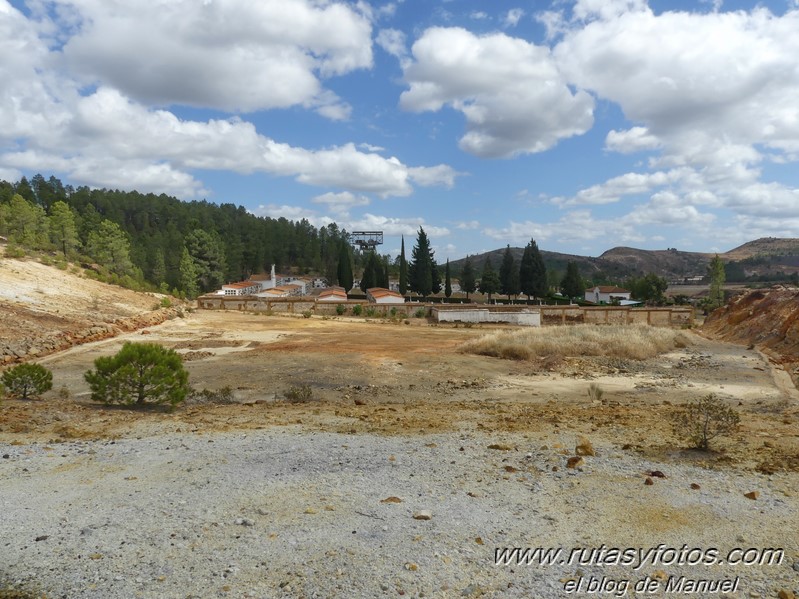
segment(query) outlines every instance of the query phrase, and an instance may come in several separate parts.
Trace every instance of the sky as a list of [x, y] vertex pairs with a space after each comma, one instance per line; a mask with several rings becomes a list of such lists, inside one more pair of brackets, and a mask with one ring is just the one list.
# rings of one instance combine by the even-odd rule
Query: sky
[[720, 252], [763, 236], [799, 238], [799, 0], [551, 0], [395, 0], [391, 1], [291, 0], [0, 0], [0, 180], [53, 174], [67, 184], [169, 194], [184, 199], [243, 205], [254, 214], [386, 233], [381, 253], [398, 254], [402, 234], [411, 245], [420, 226], [428, 233], [439, 262], [535, 239], [540, 249], [594, 256], [616, 246]]

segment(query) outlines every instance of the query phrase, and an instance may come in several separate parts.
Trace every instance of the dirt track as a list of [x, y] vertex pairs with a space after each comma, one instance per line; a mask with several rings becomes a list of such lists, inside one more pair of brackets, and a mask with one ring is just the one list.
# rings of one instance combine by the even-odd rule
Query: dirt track
[[[794, 390], [776, 385], [771, 363], [756, 351], [689, 334], [693, 344], [646, 362], [576, 357], [557, 363], [516, 362], [459, 353], [458, 346], [486, 329], [424, 326], [414, 319], [411, 324], [311, 319], [199, 311], [143, 331], [77, 347], [41, 360], [54, 374], [54, 389], [38, 402], [7, 401], [0, 411], [0, 448], [11, 457], [0, 472], [10, 521], [0, 527], [10, 552], [0, 562], [0, 574], [78, 597], [364, 597], [405, 595], [415, 597], [560, 597], [565, 580], [590, 574], [634, 578], [628, 568], [497, 569], [491, 562], [494, 546], [531, 543], [551, 546], [658, 545], [785, 547], [788, 556], [779, 567], [716, 570], [651, 568], [637, 575], [741, 576], [741, 597], [755, 592], [765, 597], [792, 586], [799, 549], [794, 533], [799, 517], [799, 403]], [[114, 353], [125, 340], [155, 341], [184, 353], [193, 387], [215, 390], [231, 386], [236, 405], [187, 404], [171, 414], [122, 410], [92, 404], [82, 375], [96, 357]], [[668, 424], [676, 404], [712, 391], [738, 400], [744, 426], [709, 454], [686, 450]], [[586, 435], [598, 450], [578, 471], [565, 468], [579, 435]], [[314, 396], [309, 403], [286, 403], [283, 393], [297, 385], [310, 385]], [[432, 508], [435, 516], [428, 526], [410, 517], [414, 510]], [[601, 401], [590, 401], [586, 390], [593, 381], [606, 391]], [[668, 478], [645, 487], [646, 471], [663, 470]], [[35, 513], [63, 513], [65, 520], [31, 520]], [[380, 501], [396, 495], [403, 502], [392, 510]], [[762, 494], [756, 502], [742, 496], [753, 489]], [[250, 518], [252, 529], [234, 524]]]

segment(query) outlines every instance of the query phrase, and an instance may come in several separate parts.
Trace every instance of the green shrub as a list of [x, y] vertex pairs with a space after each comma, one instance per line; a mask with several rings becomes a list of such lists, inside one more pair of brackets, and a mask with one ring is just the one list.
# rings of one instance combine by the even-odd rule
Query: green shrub
[[417, 318], [421, 318], [425, 317], [426, 312], [424, 308], [419, 308], [414, 312], [414, 316]]
[[15, 244], [9, 243], [6, 248], [5, 253], [5, 257], [17, 259], [25, 257], [27, 254], [24, 248]]
[[373, 318], [377, 315], [377, 311], [376, 308], [372, 307], [368, 307], [365, 312], [366, 317]]
[[342, 304], [337, 304], [336, 308], [335, 310], [337, 315], [342, 315], [346, 312], [346, 307]]
[[71, 395], [69, 388], [65, 385], [62, 385], [59, 390], [58, 393], [59, 398], [64, 399], [68, 399]]
[[39, 364], [25, 363], [14, 367], [4, 372], [0, 378], [9, 395], [17, 397], [21, 399], [27, 399], [38, 396], [52, 388], [52, 372]]
[[308, 385], [300, 385], [298, 386], [293, 386], [287, 390], [284, 394], [286, 400], [292, 403], [303, 403], [311, 401], [313, 398], [313, 389]]
[[358, 316], [362, 315], [361, 314], [363, 309], [361, 305], [357, 304], [358, 305], [353, 306], [352, 311], [353, 315]]
[[188, 374], [183, 367], [181, 356], [174, 351], [155, 344], [126, 342], [122, 348], [116, 355], [109, 357], [102, 357], [95, 360], [95, 370], [86, 372], [84, 377], [90, 386], [93, 400], [109, 404], [116, 403], [131, 405], [161, 404], [168, 403], [173, 407], [184, 400], [189, 392]]
[[168, 297], [162, 297], [160, 301], [160, 307], [163, 308], [168, 308], [172, 307], [172, 302], [170, 298]]
[[682, 410], [675, 415], [673, 425], [675, 434], [690, 441], [693, 447], [705, 451], [709, 449], [710, 441], [718, 436], [730, 434], [738, 428], [740, 421], [740, 417], [737, 411], [727, 405], [715, 394], [711, 393], [701, 398], [683, 406]]
[[233, 390], [228, 385], [218, 390], [210, 390], [204, 387], [202, 390], [192, 389], [189, 394], [188, 399], [190, 402], [203, 403], [226, 404], [235, 403], [235, 398], [233, 394]]
[[307, 319], [311, 318], [312, 314], [311, 310], [306, 310], [302, 312], [302, 316]]

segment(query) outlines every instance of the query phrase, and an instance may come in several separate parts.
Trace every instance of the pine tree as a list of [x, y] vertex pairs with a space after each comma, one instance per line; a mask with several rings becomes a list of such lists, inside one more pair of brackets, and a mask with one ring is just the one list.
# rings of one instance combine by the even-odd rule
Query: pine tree
[[180, 287], [187, 298], [193, 299], [199, 294], [198, 278], [198, 274], [195, 262], [192, 258], [187, 248], [183, 247], [180, 263]]
[[583, 282], [577, 264], [573, 261], [569, 261], [567, 264], [567, 268], [566, 273], [561, 283], [561, 291], [563, 295], [571, 299], [583, 296], [585, 291]]
[[126, 275], [132, 275], [134, 267], [130, 257], [130, 243], [126, 234], [117, 224], [106, 219], [102, 221], [97, 229], [89, 234], [86, 249], [90, 256], [113, 273], [121, 276]]
[[548, 289], [547, 270], [540, 252], [534, 239], [532, 239], [525, 248], [519, 269], [520, 289], [527, 296], [529, 301], [531, 296], [538, 298], [545, 296]]
[[383, 259], [383, 273], [382, 279], [380, 283], [380, 286], [386, 289], [390, 289], [390, 283], [389, 268], [388, 257]]
[[225, 280], [226, 265], [224, 245], [218, 235], [209, 233], [203, 229], [195, 228], [185, 237], [185, 246], [195, 264], [197, 279], [200, 291], [204, 292], [219, 288]]
[[427, 236], [421, 226], [417, 238], [417, 242], [412, 251], [412, 260], [409, 266], [409, 277], [410, 289], [423, 297], [427, 297], [433, 291], [433, 271], [434, 267], [433, 254]]
[[77, 229], [74, 214], [66, 203], [62, 201], [57, 201], [52, 204], [50, 212], [49, 223], [50, 240], [63, 254], [65, 258], [77, 248], [79, 243]]
[[44, 210], [39, 206], [27, 201], [21, 194], [14, 194], [9, 204], [2, 206], [2, 232], [6, 234], [11, 242], [27, 248], [36, 249], [43, 249], [49, 244], [49, 224]]
[[461, 271], [460, 282], [461, 290], [466, 293], [467, 301], [469, 298], [469, 294], [476, 291], [476, 279], [474, 269], [469, 256], [467, 255]]
[[509, 301], [512, 295], [518, 295], [519, 291], [519, 277], [518, 270], [515, 266], [515, 261], [509, 246], [507, 245], [500, 268], [499, 276], [500, 282], [500, 288], [502, 293], [508, 296]]
[[481, 293], [487, 294], [489, 303], [493, 293], [497, 293], [500, 289], [500, 280], [496, 271], [494, 271], [491, 265], [490, 259], [486, 257], [484, 266], [479, 285], [479, 289]]
[[402, 236], [399, 270], [399, 291], [403, 296], [407, 294], [408, 290], [408, 266], [405, 253], [404, 236]]
[[339, 250], [337, 273], [338, 284], [346, 290], [344, 291], [350, 291], [353, 286], [353, 279], [352, 264], [350, 255], [349, 246], [345, 240], [341, 240]]
[[438, 265], [436, 261], [432, 256], [432, 251], [431, 254], [431, 290], [432, 294], [436, 294], [440, 292], [442, 288], [441, 274]]
[[452, 294], [452, 290], [450, 268], [449, 259], [447, 259], [445, 267], [445, 295], [448, 299]]
[[708, 269], [710, 280], [709, 300], [712, 308], [716, 308], [724, 304], [724, 292], [723, 288], [726, 278], [724, 264], [720, 257], [716, 254], [710, 263]]
[[373, 251], [368, 254], [363, 274], [359, 285], [364, 294], [368, 289], [378, 287], [383, 276], [383, 270], [376, 252]]

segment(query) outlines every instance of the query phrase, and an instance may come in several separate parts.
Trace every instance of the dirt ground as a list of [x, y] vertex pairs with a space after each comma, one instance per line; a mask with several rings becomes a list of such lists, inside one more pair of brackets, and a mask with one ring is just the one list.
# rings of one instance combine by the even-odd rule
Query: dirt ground
[[[461, 353], [457, 347], [466, 340], [485, 333], [488, 329], [411, 325], [358, 320], [312, 319], [200, 311], [184, 319], [176, 319], [150, 329], [76, 347], [40, 361], [54, 372], [54, 388], [38, 402], [7, 401], [0, 415], [0, 441], [13, 441], [123, 438], [180, 429], [184, 431], [224, 431], [301, 424], [304, 429], [357, 434], [414, 435], [456, 430], [534, 432], [564, 429], [612, 441], [616, 445], [650, 456], [679, 455], [713, 465], [767, 471], [799, 471], [799, 395], [783, 371], [755, 350], [708, 340], [689, 332], [690, 345], [646, 362], [574, 357], [555, 364], [510, 361]], [[158, 342], [183, 353], [193, 388], [216, 391], [230, 386], [236, 404], [221, 405], [190, 401], [171, 414], [134, 412], [91, 402], [83, 374], [98, 356], [113, 354], [127, 340]], [[669, 424], [676, 405], [710, 392], [737, 399], [743, 425], [734, 438], [718, 440], [718, 451], [706, 455], [683, 451]], [[314, 394], [310, 402], [294, 403], [284, 400], [287, 390], [308, 385]], [[591, 400], [587, 392], [591, 382], [605, 390], [601, 401]]]

